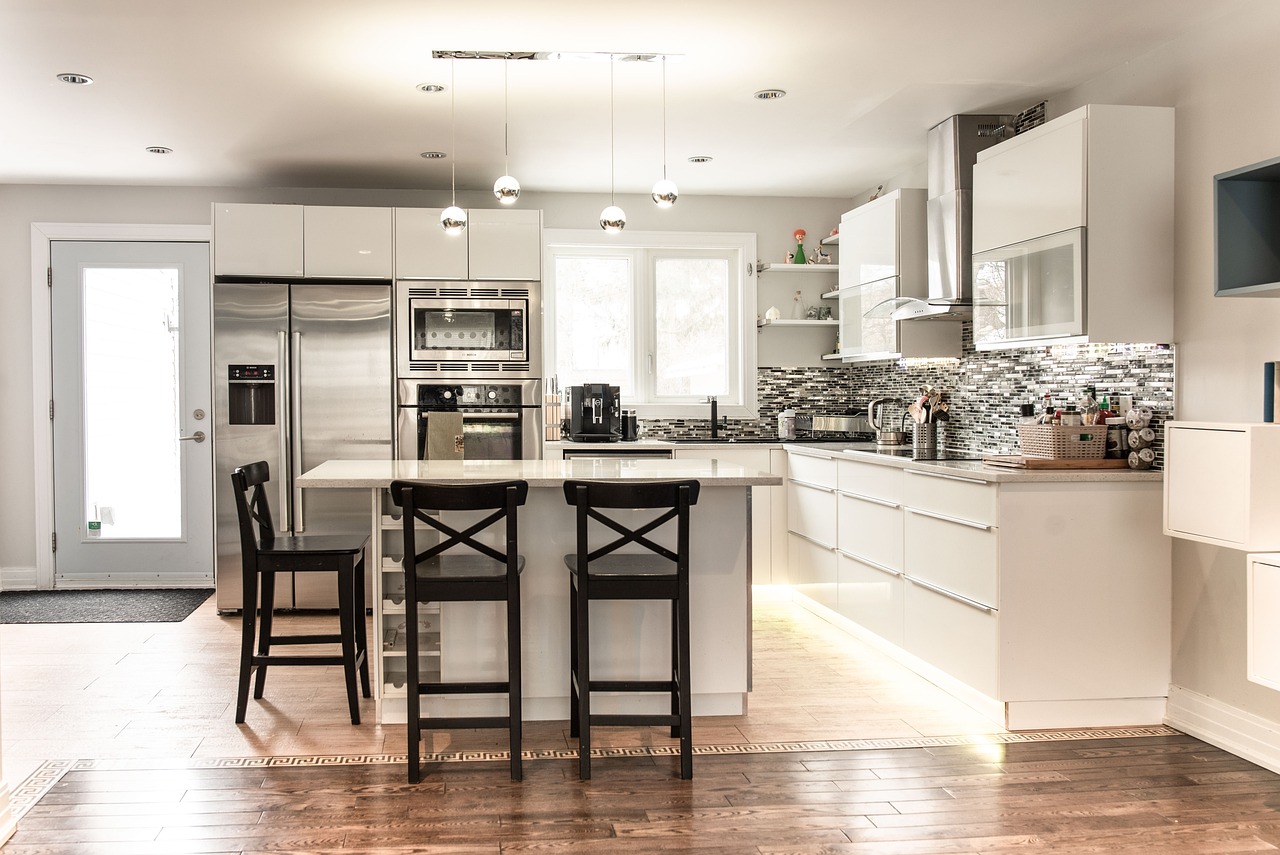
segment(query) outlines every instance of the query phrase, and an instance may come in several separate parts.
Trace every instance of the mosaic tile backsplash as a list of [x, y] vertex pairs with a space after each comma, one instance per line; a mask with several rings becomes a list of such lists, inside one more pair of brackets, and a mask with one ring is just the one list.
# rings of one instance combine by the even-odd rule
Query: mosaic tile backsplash
[[[885, 407], [886, 422], [896, 428], [907, 403], [927, 384], [942, 392], [950, 407], [950, 420], [939, 425], [938, 446], [974, 455], [1018, 453], [1019, 403], [1034, 403], [1039, 413], [1047, 392], [1057, 407], [1078, 402], [1087, 386], [1095, 386], [1099, 397], [1132, 396], [1135, 406], [1149, 407], [1154, 413], [1156, 468], [1163, 467], [1163, 423], [1172, 415], [1174, 402], [1174, 347], [1167, 345], [1068, 345], [979, 352], [973, 349], [966, 323], [964, 347], [960, 360], [899, 360], [895, 362], [804, 368], [759, 368], [757, 381], [760, 418], [752, 420], [729, 420], [725, 433], [746, 436], [776, 436], [776, 415], [788, 406], [801, 414], [829, 415], [860, 411], [873, 399], [887, 396], [899, 403]], [[645, 420], [646, 436], [706, 436], [707, 419]]]

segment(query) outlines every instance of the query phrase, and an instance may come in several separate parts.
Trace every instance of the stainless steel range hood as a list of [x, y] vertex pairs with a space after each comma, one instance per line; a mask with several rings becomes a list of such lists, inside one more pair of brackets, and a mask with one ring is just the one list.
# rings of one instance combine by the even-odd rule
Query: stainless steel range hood
[[1014, 115], [953, 115], [928, 132], [928, 197], [926, 205], [928, 260], [928, 296], [925, 300], [909, 299], [893, 310], [891, 317], [896, 320], [945, 320], [968, 319], [972, 314], [971, 223], [972, 210], [971, 195], [973, 166], [978, 152], [1013, 135]]

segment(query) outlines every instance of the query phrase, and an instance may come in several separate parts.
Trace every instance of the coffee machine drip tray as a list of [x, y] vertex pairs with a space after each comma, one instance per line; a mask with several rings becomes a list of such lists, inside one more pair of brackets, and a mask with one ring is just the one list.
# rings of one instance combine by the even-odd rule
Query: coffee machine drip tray
[[606, 434], [580, 433], [576, 434], [569, 434], [567, 439], [574, 442], [591, 443], [599, 443], [618, 442], [622, 438], [618, 435]]

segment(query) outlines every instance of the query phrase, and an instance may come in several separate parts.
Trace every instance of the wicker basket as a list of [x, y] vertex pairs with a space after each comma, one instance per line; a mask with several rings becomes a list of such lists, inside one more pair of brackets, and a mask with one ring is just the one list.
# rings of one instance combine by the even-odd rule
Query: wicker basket
[[1032, 424], [1018, 426], [1021, 453], [1027, 457], [1054, 459], [1078, 459], [1101, 458], [1105, 457], [1107, 429], [1105, 425], [1061, 426]]

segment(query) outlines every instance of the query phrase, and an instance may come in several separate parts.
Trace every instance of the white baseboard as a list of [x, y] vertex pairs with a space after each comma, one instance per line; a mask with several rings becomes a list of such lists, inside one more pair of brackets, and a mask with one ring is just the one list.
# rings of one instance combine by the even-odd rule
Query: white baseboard
[[1222, 749], [1280, 774], [1280, 722], [1269, 720], [1185, 688], [1171, 684], [1165, 723], [1170, 726]]
[[36, 590], [38, 586], [37, 581], [37, 569], [33, 567], [0, 567], [0, 591]]

